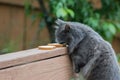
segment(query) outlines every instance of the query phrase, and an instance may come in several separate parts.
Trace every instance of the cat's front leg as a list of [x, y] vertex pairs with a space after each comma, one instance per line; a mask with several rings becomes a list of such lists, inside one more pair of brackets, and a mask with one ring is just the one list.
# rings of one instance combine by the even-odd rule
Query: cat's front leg
[[73, 61], [72, 59], [73, 68], [73, 72], [74, 80], [80, 80], [80, 74], [79, 76], [81, 66], [83, 66], [83, 64], [79, 64], [78, 60], [74, 59]]
[[85, 61], [83, 61], [83, 58], [82, 60], [80, 56], [73, 56], [75, 57], [71, 56], [73, 57], [70, 59], [72, 59], [73, 71], [74, 76], [75, 80], [80, 80], [80, 76], [79, 72], [80, 74], [80, 69], [84, 67], [85, 65]]

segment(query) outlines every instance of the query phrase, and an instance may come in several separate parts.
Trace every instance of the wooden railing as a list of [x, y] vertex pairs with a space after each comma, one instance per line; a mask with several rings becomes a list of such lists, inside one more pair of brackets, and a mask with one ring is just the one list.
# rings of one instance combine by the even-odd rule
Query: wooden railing
[[67, 52], [66, 48], [62, 47], [64, 48], [58, 48], [51, 50], [42, 50], [36, 49], [38, 48], [22, 51], [13, 53], [2, 55], [0, 55], [0, 80], [70, 80], [70, 78], [72, 74], [72, 72], [71, 63], [70, 63], [68, 55], [66, 54]]

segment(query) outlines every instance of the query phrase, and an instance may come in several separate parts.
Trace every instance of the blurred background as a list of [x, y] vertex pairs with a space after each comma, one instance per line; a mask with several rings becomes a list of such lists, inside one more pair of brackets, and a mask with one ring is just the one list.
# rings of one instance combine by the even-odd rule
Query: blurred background
[[106, 40], [110, 42], [118, 55], [120, 52], [120, 0], [0, 0], [0, 54], [4, 54], [6, 53], [18, 51], [28, 49], [37, 47], [37, 46], [46, 44], [52, 42], [54, 42], [54, 21], [58, 18], [68, 21], [75, 21], [80, 22], [86, 24], [90, 26], [96, 31]]

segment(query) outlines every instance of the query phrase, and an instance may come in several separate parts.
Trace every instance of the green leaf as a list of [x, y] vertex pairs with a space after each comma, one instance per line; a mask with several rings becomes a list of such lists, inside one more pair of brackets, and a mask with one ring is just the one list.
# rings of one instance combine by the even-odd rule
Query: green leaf
[[117, 29], [118, 32], [120, 32], [120, 23], [115, 23], [115, 25]]
[[28, 16], [30, 15], [31, 11], [31, 4], [29, 0], [25, 0], [24, 7], [25, 5], [25, 15]]
[[71, 17], [74, 18], [74, 14], [75, 15], [73, 11], [73, 10], [70, 9], [66, 9], [68, 13], [68, 15], [69, 13]]
[[101, 26], [104, 31], [108, 31], [109, 27], [108, 24], [109, 23], [104, 21], [102, 24], [102, 26]]
[[74, 0], [67, 0], [67, 3], [68, 5], [73, 7], [75, 2]]
[[116, 34], [116, 30], [115, 26], [111, 23], [108, 24], [109, 28], [109, 30], [114, 36]]
[[94, 28], [94, 29], [98, 27], [99, 23], [99, 19], [98, 19], [94, 17], [89, 17], [91, 18], [86, 19], [86, 21], [90, 26]]
[[110, 31], [106, 31], [105, 33], [104, 31], [106, 40], [110, 41], [111, 42], [113, 37], [113, 33], [112, 35]]
[[67, 15], [67, 13], [65, 9], [63, 8], [61, 8], [57, 10], [56, 15], [58, 18], [61, 17], [66, 17]]

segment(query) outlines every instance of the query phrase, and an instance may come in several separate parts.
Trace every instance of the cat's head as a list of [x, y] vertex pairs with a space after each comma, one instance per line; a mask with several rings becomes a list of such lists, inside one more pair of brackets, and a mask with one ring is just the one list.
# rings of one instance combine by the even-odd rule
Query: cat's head
[[56, 21], [56, 25], [57, 23], [56, 28], [55, 34], [56, 42], [61, 43], [65, 43], [68, 45], [69, 49], [71, 49], [72, 52], [75, 46], [76, 48], [76, 46], [84, 37], [84, 32], [79, 28], [78, 27], [76, 24], [77, 23], [71, 22], [63, 21], [59, 19], [57, 20]]
[[71, 26], [65, 22], [59, 19], [56, 21], [57, 26], [56, 24], [55, 38], [56, 36], [56, 42], [63, 44], [64, 43], [69, 44], [71, 42], [72, 38], [71, 30]]

